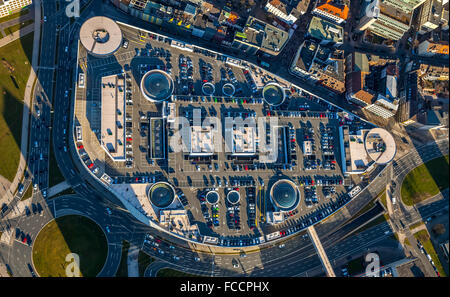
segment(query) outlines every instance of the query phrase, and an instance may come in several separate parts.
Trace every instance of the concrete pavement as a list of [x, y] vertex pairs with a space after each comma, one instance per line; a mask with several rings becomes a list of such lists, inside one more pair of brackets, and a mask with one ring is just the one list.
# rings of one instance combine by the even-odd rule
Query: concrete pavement
[[330, 277], [334, 277], [336, 276], [326, 253], [316, 232], [314, 226], [310, 226], [309, 228], [308, 226], [308, 233], [313, 242], [314, 246], [316, 249], [323, 265], [326, 270], [328, 276]]
[[139, 277], [139, 273], [138, 260], [139, 249], [138, 247], [134, 245], [130, 245], [130, 247], [128, 251], [127, 259], [128, 273], [128, 277]]
[[26, 35], [34, 31], [35, 29], [35, 25], [33, 24], [31, 24], [21, 29], [16, 31], [11, 34], [6, 35], [5, 37], [0, 39], [0, 47], [2, 47]]
[[66, 181], [64, 181], [56, 185], [49, 188], [48, 191], [48, 197], [51, 197], [71, 187], [71, 185]]

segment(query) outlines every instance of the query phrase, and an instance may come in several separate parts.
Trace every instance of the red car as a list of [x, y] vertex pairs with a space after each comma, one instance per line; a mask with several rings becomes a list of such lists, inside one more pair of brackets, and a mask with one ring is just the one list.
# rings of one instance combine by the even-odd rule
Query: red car
[[82, 149], [85, 147], [81, 144], [80, 143], [77, 147], [79, 148], [77, 149]]
[[89, 170], [90, 169], [95, 165], [92, 163], [88, 165]]
[[133, 138], [130, 137], [126, 138], [126, 140], [127, 141], [131, 142], [133, 140], [131, 139]]

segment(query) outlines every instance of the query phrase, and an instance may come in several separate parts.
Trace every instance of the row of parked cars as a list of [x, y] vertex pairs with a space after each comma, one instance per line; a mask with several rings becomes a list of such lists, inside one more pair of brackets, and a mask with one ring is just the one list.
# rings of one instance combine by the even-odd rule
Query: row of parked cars
[[246, 188], [247, 206], [248, 224], [251, 230], [252, 229], [253, 230], [256, 226], [256, 188], [254, 187], [248, 187]]
[[305, 203], [307, 207], [311, 207], [319, 202], [319, 200], [317, 194], [317, 190], [316, 186], [305, 186], [304, 189]]
[[190, 57], [186, 57], [180, 54], [179, 59], [179, 80], [178, 82], [182, 90], [182, 94], [185, 95], [189, 95], [187, 94], [193, 95], [194, 93], [194, 86], [193, 75], [194, 69], [192, 61]]
[[21, 230], [18, 228], [16, 228], [15, 238], [19, 241], [26, 245], [31, 246], [32, 242], [32, 240], [30, 234], [26, 234]]
[[253, 93], [256, 93], [258, 90], [255, 82], [249, 70], [245, 69], [243, 69], [243, 72], [246, 79]]
[[296, 147], [296, 130], [293, 126], [289, 121], [288, 126], [289, 140], [289, 144], [287, 144], [289, 147], [289, 159], [292, 160], [297, 160]]
[[324, 128], [322, 127], [320, 130], [321, 146], [323, 157], [323, 162], [322, 167], [327, 170], [334, 170], [336, 167], [336, 162], [334, 159], [334, 138], [333, 131], [332, 127], [328, 127]]
[[[132, 128], [133, 126], [132, 107], [129, 103], [126, 109], [125, 124], [125, 158], [125, 167], [128, 168], [132, 168], [133, 166], [133, 159], [134, 161], [133, 152], [133, 132]], [[131, 102], [132, 100], [132, 92], [130, 87], [128, 90], [127, 88], [127, 96], [129, 96]]]
[[[201, 208], [202, 213], [206, 223], [208, 227], [212, 228], [213, 224], [213, 219], [210, 214], [207, 204], [206, 197], [206, 193], [210, 191], [212, 189], [202, 189], [204, 190], [200, 190], [197, 192], [197, 196], [200, 202]], [[217, 216], [217, 220], [218, 222], [218, 218]]]
[[241, 229], [240, 220], [240, 206], [238, 205], [227, 205], [227, 225], [229, 229], [235, 230], [239, 230]]
[[80, 157], [82, 160], [91, 171], [95, 174], [97, 174], [99, 170], [99, 169], [91, 160], [85, 149], [83, 144], [81, 142], [77, 142], [77, 147]]

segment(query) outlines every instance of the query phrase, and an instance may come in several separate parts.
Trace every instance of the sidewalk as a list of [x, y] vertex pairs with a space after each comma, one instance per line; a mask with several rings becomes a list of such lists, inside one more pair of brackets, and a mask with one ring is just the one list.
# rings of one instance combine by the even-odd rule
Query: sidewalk
[[[22, 126], [21, 139], [21, 154], [17, 173], [10, 186], [9, 191], [6, 191], [6, 195], [0, 199], [1, 200], [0, 204], [5, 203], [9, 204], [10, 201], [14, 198], [13, 194], [23, 176], [26, 165], [26, 158], [28, 151], [28, 136], [30, 115], [29, 114], [33, 93], [32, 95], [33, 85], [37, 77], [35, 69], [37, 69], [39, 58], [40, 32], [41, 27], [40, 23], [41, 15], [41, 7], [40, 0], [35, 0], [34, 6], [35, 20], [34, 24], [29, 25], [23, 29], [13, 33], [17, 35], [17, 39], [24, 35], [34, 31], [33, 51], [32, 60], [32, 64], [24, 95], [24, 102]], [[6, 40], [10, 38], [2, 38], [0, 41], [0, 47], [4, 45], [5, 42], [9, 43], [12, 40]]]
[[35, 29], [35, 25], [33, 24], [31, 24], [19, 30], [14, 32], [10, 35], [6, 35], [5, 37], [0, 39], [0, 47], [2, 47], [26, 35], [34, 31]]
[[127, 263], [128, 267], [128, 277], [139, 277], [138, 259], [139, 249], [138, 247], [131, 245], [128, 251]]
[[48, 189], [48, 197], [51, 197], [71, 187], [69, 183], [66, 181], [64, 181]]

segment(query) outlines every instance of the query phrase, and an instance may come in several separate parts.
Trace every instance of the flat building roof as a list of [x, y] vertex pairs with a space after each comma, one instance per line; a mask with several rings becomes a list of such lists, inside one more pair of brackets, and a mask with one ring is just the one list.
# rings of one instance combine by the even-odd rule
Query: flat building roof
[[101, 144], [109, 156], [115, 161], [124, 161], [125, 159], [124, 126], [125, 118], [125, 82], [124, 78], [119, 78], [118, 75], [104, 76], [101, 81], [102, 85], [101, 90]]

